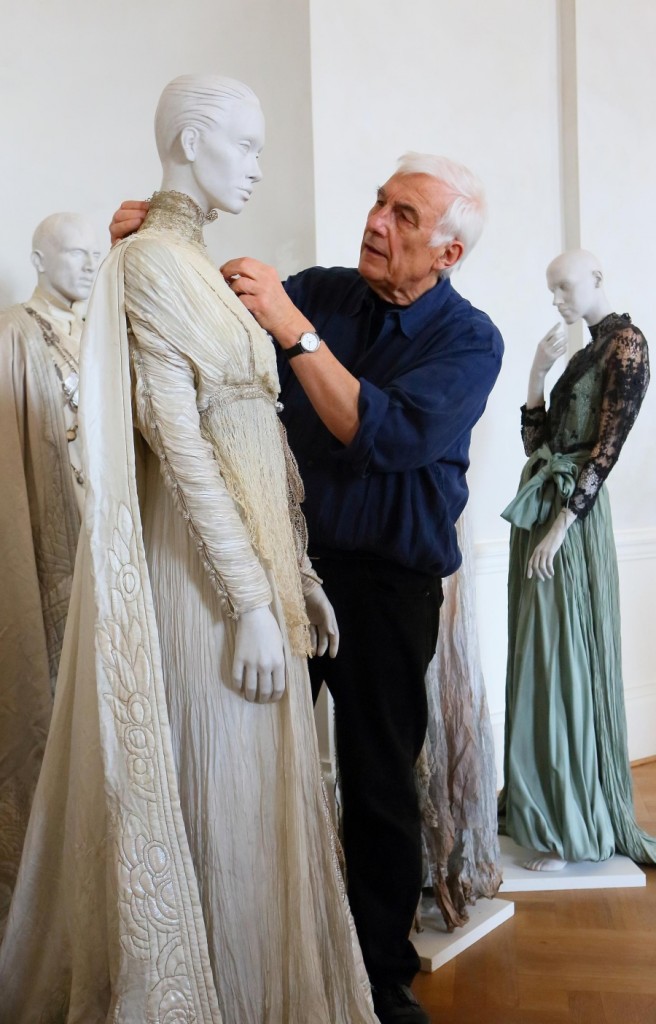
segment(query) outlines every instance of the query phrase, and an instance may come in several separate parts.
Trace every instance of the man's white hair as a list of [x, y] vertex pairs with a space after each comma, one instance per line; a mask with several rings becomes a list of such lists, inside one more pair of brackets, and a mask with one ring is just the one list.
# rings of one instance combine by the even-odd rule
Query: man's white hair
[[483, 186], [477, 176], [466, 167], [444, 156], [408, 152], [399, 158], [396, 174], [427, 174], [442, 183], [454, 196], [436, 225], [430, 245], [436, 247], [456, 239], [463, 244], [463, 254], [455, 265], [442, 271], [440, 276], [447, 276], [458, 266], [475, 245], [483, 230], [487, 209]]

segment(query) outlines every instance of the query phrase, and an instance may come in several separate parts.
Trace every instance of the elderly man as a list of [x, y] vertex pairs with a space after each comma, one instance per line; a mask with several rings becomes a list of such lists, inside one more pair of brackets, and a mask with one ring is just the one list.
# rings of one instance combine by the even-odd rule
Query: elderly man
[[[334, 698], [348, 893], [381, 1024], [427, 1024], [428, 1018], [408, 987], [420, 965], [409, 937], [422, 882], [421, 830], [413, 770], [426, 732], [427, 706], [424, 675], [435, 649], [442, 579], [461, 564], [454, 526], [467, 501], [466, 473], [471, 429], [482, 413], [501, 364], [503, 341], [490, 319], [453, 290], [448, 275], [477, 241], [484, 219], [482, 187], [468, 170], [444, 158], [408, 154], [378, 194], [367, 219], [357, 270], [312, 268], [291, 278], [282, 286], [274, 269], [251, 259], [232, 260], [221, 268], [226, 280], [278, 343], [284, 421], [305, 484], [310, 550], [338, 618], [341, 644], [336, 659], [314, 658], [310, 666], [315, 693], [325, 680]], [[140, 219], [128, 203], [113, 230], [123, 234]]]
[[37, 287], [28, 301], [0, 313], [0, 537], [3, 584], [0, 594], [0, 834], [4, 838], [0, 869], [0, 931], [18, 864], [33, 792], [46, 739], [70, 593], [83, 497], [77, 418], [77, 372], [82, 321], [79, 303], [88, 298], [100, 255], [94, 227], [79, 214], [59, 213], [46, 218], [34, 231], [31, 260], [37, 272]]

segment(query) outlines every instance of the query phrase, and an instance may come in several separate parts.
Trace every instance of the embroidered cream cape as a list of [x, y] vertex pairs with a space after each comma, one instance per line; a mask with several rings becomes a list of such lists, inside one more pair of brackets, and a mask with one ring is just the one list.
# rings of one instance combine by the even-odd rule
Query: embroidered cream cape
[[[15, 1024], [38, 1021], [99, 1022], [219, 1022], [223, 965], [201, 892], [207, 881], [202, 861], [196, 872], [181, 806], [177, 766], [165, 689], [166, 683], [140, 514], [132, 415], [130, 350], [125, 322], [124, 267], [129, 242], [111, 252], [98, 277], [88, 318], [83, 355], [81, 403], [87, 484], [85, 514], [51, 732], [35, 800], [5, 943], [0, 950], [0, 1021]], [[289, 735], [306, 737], [305, 762], [265, 768], [284, 784], [291, 804], [283, 818], [296, 860], [278, 867], [272, 900], [276, 914], [292, 905], [300, 921], [298, 937], [289, 933], [271, 952], [270, 976], [256, 980], [264, 988], [260, 1008], [233, 1012], [232, 1021], [276, 1024], [283, 1011], [268, 1008], [267, 984], [291, 1024], [371, 1024], [375, 1022], [361, 960], [339, 879], [324, 810], [317, 811], [320, 790], [316, 743], [309, 718], [298, 721], [310, 693], [291, 685], [304, 660], [293, 656], [286, 640], [290, 679], [286, 718]], [[307, 837], [303, 804], [293, 802], [299, 792], [311, 793], [314, 802], [308, 809], [314, 847]], [[305, 852], [317, 857], [321, 838], [323, 853], [309, 889]], [[244, 961], [239, 972], [248, 976], [248, 948], [228, 950], [227, 960]], [[286, 637], [283, 613], [269, 568], [277, 617]], [[147, 399], [137, 363], [137, 390]], [[326, 934], [310, 940], [326, 918]], [[226, 831], [239, 826], [239, 805], [234, 822], [225, 824]], [[298, 908], [297, 884], [306, 896]], [[249, 879], [256, 892], [261, 879]], [[197, 819], [186, 820], [193, 831]]]
[[80, 520], [68, 458], [61, 390], [39, 328], [20, 304], [0, 314], [0, 563], [3, 569], [0, 590], [0, 932], [1, 936], [17, 871], [32, 798], [45, 746], [69, 602]]

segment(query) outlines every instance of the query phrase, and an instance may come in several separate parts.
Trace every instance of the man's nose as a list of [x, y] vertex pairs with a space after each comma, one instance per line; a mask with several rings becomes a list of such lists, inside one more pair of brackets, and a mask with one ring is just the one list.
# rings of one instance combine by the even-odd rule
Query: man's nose
[[254, 183], [256, 183], [262, 180], [263, 174], [258, 160], [254, 159], [249, 176]]
[[383, 206], [374, 208], [370, 213], [367, 219], [367, 228], [372, 231], [378, 233], [384, 233], [388, 227], [389, 221], [389, 212], [387, 208]]

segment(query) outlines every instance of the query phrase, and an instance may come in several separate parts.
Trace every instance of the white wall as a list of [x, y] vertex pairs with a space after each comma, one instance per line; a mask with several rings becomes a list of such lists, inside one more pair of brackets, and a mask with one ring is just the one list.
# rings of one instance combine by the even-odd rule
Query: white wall
[[3, 57], [0, 69], [0, 166], [2, 225], [0, 248], [0, 307], [25, 298], [33, 291], [34, 273], [29, 261], [32, 230], [45, 215], [61, 210], [77, 210], [91, 216], [108, 245], [107, 226], [112, 213], [122, 199], [147, 197], [161, 183], [152, 127], [157, 100], [165, 84], [176, 75], [197, 71], [220, 72], [246, 81], [260, 96], [267, 120], [268, 141], [262, 159], [264, 178], [241, 217], [224, 216], [207, 233], [208, 243], [217, 260], [249, 252], [279, 264], [284, 272], [312, 262], [314, 244], [307, 0], [221, 0], [137, 0], [115, 0], [107, 5], [71, 0], [50, 3], [26, 0], [3, 6]]
[[[650, 0], [480, 0], [258, 0], [138, 1], [96, 5], [74, 0], [5, 4], [0, 78], [1, 180], [0, 306], [28, 297], [35, 281], [29, 258], [31, 231], [45, 215], [64, 208], [88, 213], [102, 233], [121, 198], [147, 196], [160, 182], [151, 124], [157, 98], [166, 81], [183, 72], [217, 70], [247, 81], [260, 95], [267, 118], [268, 143], [262, 159], [265, 178], [240, 219], [224, 217], [207, 234], [216, 260], [250, 252], [277, 264], [284, 273], [316, 260], [324, 264], [355, 264], [364, 219], [377, 186], [392, 172], [396, 156], [408, 149], [445, 152], [472, 166], [486, 182], [491, 216], [483, 239], [453, 283], [493, 317], [505, 336], [507, 351], [502, 374], [473, 440], [470, 509], [477, 546], [480, 638], [493, 722], [501, 740], [506, 638], [505, 605], [506, 527], [498, 515], [513, 494], [523, 459], [517, 423], [534, 345], [555, 319], [544, 282], [544, 266], [562, 247], [560, 68], [558, 10], [566, 6], [575, 14], [579, 129], [576, 141], [581, 181], [580, 228], [583, 241], [606, 265], [610, 294], [653, 339], [656, 335], [652, 298], [654, 206], [653, 53], [656, 48], [656, 9]], [[656, 635], [648, 619], [654, 602], [656, 393], [653, 389], [611, 481], [621, 575], [627, 704], [632, 757], [656, 753]]]
[[[506, 642], [507, 528], [498, 515], [513, 495], [524, 458], [519, 435], [519, 414], [535, 344], [557, 319], [543, 278], [546, 265], [564, 246], [564, 198], [561, 188], [561, 150], [566, 122], [561, 113], [559, 15], [568, 8], [576, 17], [579, 76], [573, 83], [579, 106], [578, 153], [582, 187], [580, 228], [584, 243], [606, 263], [611, 294], [621, 311], [630, 307], [646, 334], [655, 337], [648, 279], [654, 272], [653, 234], [644, 225], [656, 221], [651, 170], [654, 142], [652, 120], [654, 25], [656, 12], [649, 0], [635, 0], [623, 5], [595, 0], [410, 0], [401, 7], [396, 0], [310, 0], [317, 251], [320, 264], [352, 264], [356, 262], [363, 223], [377, 186], [392, 172], [396, 156], [408, 149], [447, 153], [474, 168], [486, 184], [490, 211], [488, 225], [479, 246], [452, 283], [494, 318], [506, 340], [506, 355], [502, 373], [473, 439], [470, 508], [476, 544], [480, 642], [498, 751], [502, 744]], [[656, 639], [643, 620], [654, 599], [653, 564], [645, 571], [645, 559], [653, 558], [656, 536], [653, 408], [656, 398], [651, 395], [614, 476], [612, 490], [618, 538], [624, 619], [625, 676], [632, 757], [656, 753], [656, 711]]]

